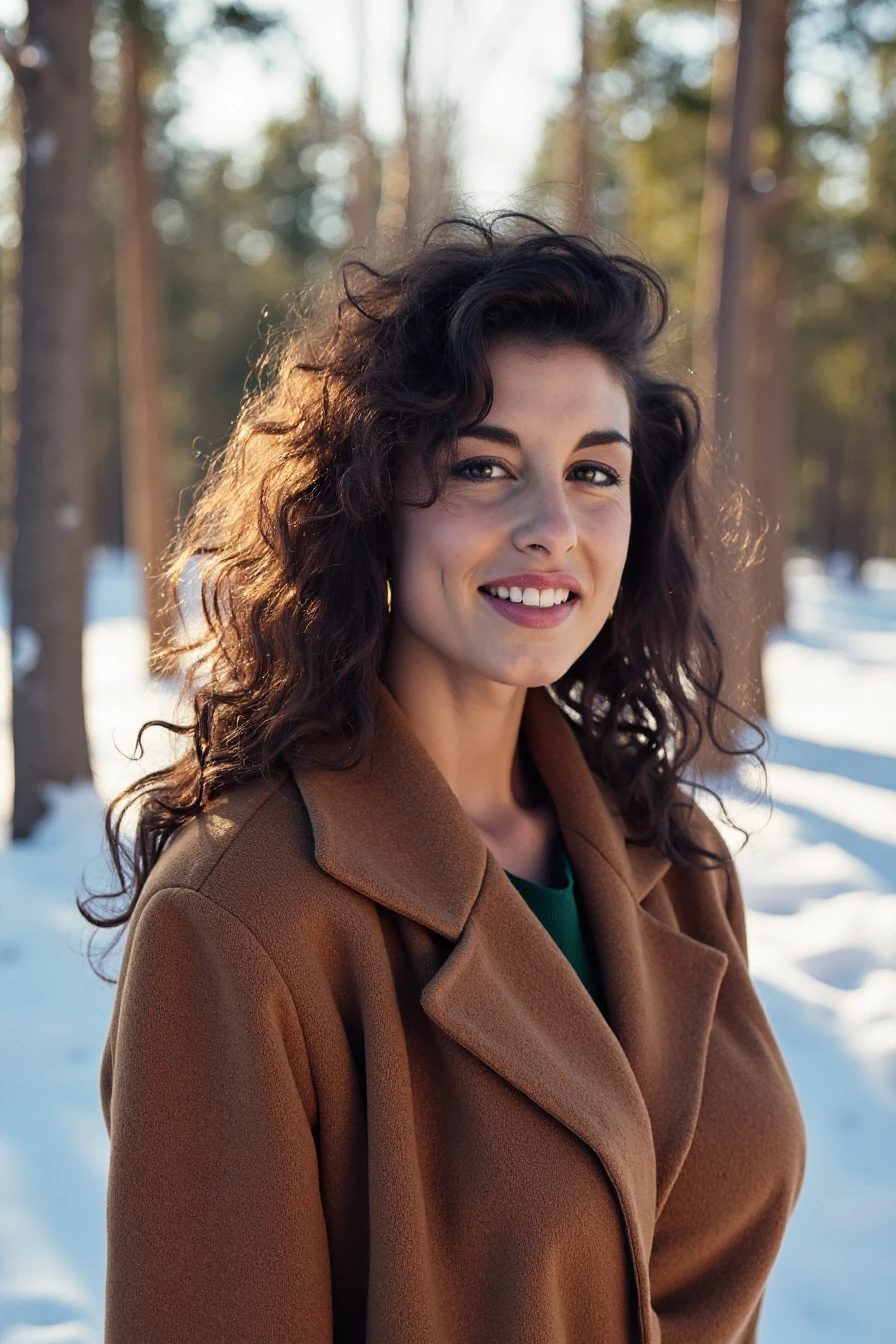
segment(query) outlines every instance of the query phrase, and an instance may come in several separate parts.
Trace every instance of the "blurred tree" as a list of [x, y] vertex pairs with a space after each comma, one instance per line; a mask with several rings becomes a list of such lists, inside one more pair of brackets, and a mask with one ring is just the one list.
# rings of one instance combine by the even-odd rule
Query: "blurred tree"
[[[675, 303], [666, 351], [671, 367], [678, 376], [687, 376], [690, 364], [690, 331], [699, 212], [703, 188], [702, 165], [708, 110], [708, 67], [702, 59], [685, 56], [668, 38], [678, 19], [699, 34], [711, 21], [711, 6], [701, 0], [688, 4], [657, 4], [644, 0], [620, 0], [615, 5], [589, 11], [587, 31], [593, 51], [588, 57], [589, 116], [594, 225], [607, 242], [636, 248], [647, 254], [669, 281]], [[530, 178], [532, 199], [564, 222], [569, 222], [569, 200], [579, 192], [570, 167], [578, 153], [575, 129], [581, 93], [575, 89], [566, 107], [550, 119]]]
[[[0, 563], [5, 564], [11, 551], [14, 535], [14, 504], [17, 448], [20, 430], [18, 415], [19, 342], [21, 321], [20, 302], [21, 242], [21, 203], [20, 196], [21, 170], [14, 173], [14, 199], [9, 202], [13, 239], [7, 238], [0, 251]], [[0, 140], [20, 158], [23, 135], [21, 123], [22, 99], [14, 95], [7, 101], [0, 126]]]
[[368, 133], [365, 114], [367, 85], [367, 51], [368, 35], [365, 0], [354, 0], [353, 20], [356, 44], [356, 97], [348, 118], [347, 127], [351, 139], [352, 155], [352, 182], [349, 211], [350, 239], [352, 246], [363, 247], [375, 233], [379, 191], [379, 165], [374, 147]]
[[595, 79], [597, 32], [591, 18], [588, 0], [577, 0], [578, 20], [579, 72], [573, 91], [570, 124], [572, 190], [567, 205], [567, 227], [572, 231], [586, 234], [593, 230], [595, 223], [597, 189], [596, 146], [592, 125], [592, 92]]
[[852, 555], [857, 569], [878, 551], [884, 530], [893, 518], [894, 457], [892, 398], [894, 378], [891, 355], [894, 329], [893, 301], [896, 290], [896, 43], [878, 48], [874, 56], [875, 80], [881, 94], [881, 115], [868, 141], [868, 180], [863, 273], [859, 284], [864, 357], [860, 374], [861, 404], [851, 440], [852, 469], [845, 494], [845, 546]]
[[396, 145], [385, 155], [381, 181], [382, 189], [377, 224], [380, 229], [403, 230], [411, 238], [416, 237], [442, 215], [450, 213], [456, 192], [454, 141], [458, 112], [456, 101], [442, 88], [429, 88], [427, 102], [421, 102], [415, 87], [416, 49], [419, 25], [423, 18], [414, 0], [405, 0], [405, 28], [400, 77], [403, 122], [401, 143]]
[[118, 339], [115, 235], [119, 214], [120, 32], [119, 0], [98, 0], [92, 45], [94, 92], [94, 144], [92, 158], [92, 193], [95, 204], [95, 316], [92, 353], [93, 395], [93, 448], [94, 544], [119, 549], [125, 545], [123, 507], [120, 395], [118, 371]]
[[[157, 656], [171, 635], [166, 593], [160, 591], [161, 565], [173, 523], [170, 452], [163, 391], [162, 351], [164, 320], [160, 307], [161, 291], [153, 215], [154, 187], [146, 160], [149, 144], [149, 121], [145, 105], [148, 90], [172, 79], [177, 53], [166, 37], [167, 5], [149, 6], [142, 0], [120, 0], [120, 101], [118, 167], [119, 198], [116, 219], [116, 283], [125, 539], [140, 558], [146, 578], [146, 617], [149, 630], [149, 672], [158, 673], [166, 670]], [[278, 18], [237, 3], [216, 5], [210, 19], [211, 29], [253, 42], [280, 24]]]
[[19, 437], [11, 575], [12, 717], [15, 778], [12, 837], [25, 838], [46, 810], [45, 784], [51, 780], [66, 783], [91, 776], [82, 695], [82, 638], [85, 592], [85, 549], [88, 532], [91, 312], [93, 253], [90, 193], [91, 103], [90, 41], [93, 16], [92, 0], [30, 0], [26, 33], [20, 42], [0, 33], [0, 51], [12, 71], [22, 107], [21, 269], [18, 398]]
[[412, 237], [418, 228], [423, 207], [420, 174], [419, 149], [419, 116], [413, 85], [415, 36], [415, 0], [405, 0], [405, 31], [401, 70], [401, 93], [403, 124], [402, 158], [406, 182], [404, 190], [404, 213], [403, 226]]
[[787, 0], [770, 0], [761, 37], [762, 119], [755, 142], [757, 168], [752, 176], [758, 220], [752, 290], [750, 385], [752, 456], [755, 466], [755, 486], [769, 525], [757, 574], [759, 609], [763, 635], [786, 622], [784, 564], [791, 545], [790, 467], [794, 451], [793, 389], [791, 351], [794, 310], [788, 224], [800, 190], [792, 171], [793, 128], [787, 97], [791, 3]]
[[421, 149], [418, 164], [418, 174], [422, 184], [421, 197], [425, 204], [424, 217], [431, 223], [436, 217], [452, 214], [458, 190], [455, 138], [460, 111], [457, 101], [443, 91], [433, 99], [422, 122]]
[[[754, 184], [754, 137], [761, 119], [762, 97], [760, 58], [773, 0], [753, 0], [748, 4], [718, 0], [719, 41], [717, 45], [707, 143], [703, 213], [698, 266], [700, 307], [695, 314], [695, 356], [703, 347], [708, 358], [707, 378], [714, 374], [712, 394], [706, 401], [707, 439], [712, 450], [703, 460], [707, 517], [722, 523], [716, 542], [720, 552], [735, 545], [736, 571], [714, 569], [704, 591], [725, 651], [725, 675], [721, 696], [738, 709], [764, 716], [765, 702], [762, 668], [765, 621], [762, 609], [754, 503], [758, 496], [759, 473], [751, 417], [753, 285], [757, 235], [756, 188]], [[706, 742], [701, 764], [705, 772], [729, 771], [735, 763]]]
[[337, 261], [349, 239], [354, 142], [318, 81], [312, 78], [306, 90], [305, 109], [297, 119], [273, 121], [265, 130], [252, 160], [185, 148], [168, 135], [164, 124], [178, 113], [176, 98], [165, 103], [164, 119], [158, 108], [155, 146], [157, 202], [152, 222], [162, 241], [161, 266], [167, 319], [165, 401], [172, 446], [172, 489], [185, 509], [211, 455], [230, 435], [267, 320], [275, 320], [284, 300], [306, 286], [310, 302], [317, 287]]
[[896, 556], [896, 447], [893, 428], [896, 391], [896, 331], [891, 317], [896, 288], [896, 7], [853, 0], [839, 0], [822, 9], [805, 5], [805, 24], [809, 24], [817, 60], [833, 50], [831, 108], [797, 122], [794, 129], [794, 160], [804, 187], [788, 236], [797, 303], [792, 360], [798, 433], [792, 487], [795, 542], [823, 553], [842, 550], [852, 553], [856, 575], [867, 555]]
[[706, 440], [712, 441], [714, 436], [718, 349], [717, 330], [719, 296], [721, 291], [725, 232], [729, 198], [729, 175], [733, 105], [738, 56], [738, 0], [720, 0], [716, 7], [716, 40], [713, 60], [711, 89], [705, 133], [702, 193], [700, 205], [698, 245], [696, 256], [691, 339], [694, 372], [705, 401]]
[[147, 120], [144, 104], [147, 76], [156, 78], [164, 40], [157, 16], [140, 0], [121, 0], [119, 127], [118, 132], [118, 204], [115, 235], [118, 356], [122, 437], [122, 477], [125, 543], [137, 554], [146, 579], [145, 614], [149, 632], [149, 673], [157, 671], [155, 657], [171, 635], [165, 597], [159, 590], [161, 563], [170, 533], [169, 449], [162, 391], [162, 317], [155, 231], [152, 225], [153, 189], [146, 162]]

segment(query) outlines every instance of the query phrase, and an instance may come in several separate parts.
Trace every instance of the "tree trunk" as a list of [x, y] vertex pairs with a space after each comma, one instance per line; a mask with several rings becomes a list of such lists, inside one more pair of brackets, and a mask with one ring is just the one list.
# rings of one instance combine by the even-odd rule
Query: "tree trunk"
[[700, 216], [692, 334], [692, 364], [696, 385], [704, 401], [706, 443], [714, 443], [717, 345], [716, 335], [726, 214], [728, 202], [728, 158], [730, 147], [734, 89], [737, 66], [737, 40], [727, 36], [723, 28], [737, 29], [737, 0], [717, 0], [717, 20], [723, 27], [714, 57], [710, 108], [706, 137], [704, 177]]
[[890, 428], [887, 355], [891, 298], [887, 282], [887, 270], [890, 263], [890, 249], [885, 238], [873, 239], [867, 247], [869, 284], [865, 302], [865, 319], [862, 327], [865, 356], [861, 408], [851, 446], [849, 480], [845, 512], [846, 545], [855, 558], [856, 573], [878, 550], [878, 516], [876, 488], [880, 464], [885, 463], [890, 449]]
[[572, 179], [568, 212], [568, 226], [571, 231], [591, 235], [596, 222], [596, 175], [594, 167], [594, 150], [591, 121], [591, 81], [593, 74], [593, 45], [588, 0], [578, 0], [579, 40], [579, 72], [573, 95], [571, 136]]
[[826, 470], [819, 511], [820, 517], [821, 552], [825, 557], [840, 549], [844, 543], [841, 522], [841, 499], [844, 476], [844, 448], [840, 435], [836, 434], [828, 441], [825, 458]]
[[159, 588], [161, 558], [168, 539], [168, 452], [163, 410], [160, 291], [150, 183], [145, 161], [145, 115], [139, 91], [144, 62], [143, 41], [138, 31], [125, 26], [121, 35], [121, 120], [119, 130], [119, 206], [116, 227], [116, 283], [120, 397], [122, 428], [122, 473], [126, 543], [138, 556], [146, 577], [146, 617], [149, 629], [150, 672], [158, 671], [151, 660], [170, 633], [170, 616]]
[[[756, 213], [752, 181], [751, 142], [760, 115], [760, 50], [768, 0], [744, 0], [740, 7], [737, 70], [733, 103], [728, 192], [717, 335], [717, 427], [719, 443], [728, 450], [729, 482], [744, 487], [754, 499], [758, 496], [756, 463], [752, 449], [750, 393], [751, 315], [750, 288], [755, 257]], [[735, 703], [741, 702], [750, 713], [765, 715], [765, 701], [761, 659], [764, 637], [757, 564], [751, 559], [739, 576], [736, 599], [730, 615], [729, 691]]]
[[356, 108], [349, 119], [349, 130], [355, 142], [354, 157], [352, 169], [355, 185], [348, 211], [351, 232], [350, 247], [364, 247], [370, 240], [375, 231], [377, 203], [375, 193], [374, 151], [368, 135], [360, 108]]
[[356, 77], [357, 99], [348, 120], [349, 130], [355, 142], [352, 172], [355, 185], [348, 212], [351, 231], [350, 246], [364, 247], [375, 232], [377, 204], [374, 165], [374, 150], [367, 131], [365, 112], [367, 87], [367, 45], [366, 8], [364, 0], [354, 0], [353, 20], [355, 31]]
[[793, 322], [789, 257], [785, 227], [786, 215], [794, 203], [791, 173], [791, 149], [786, 96], [788, 66], [789, 0], [771, 0], [766, 6], [763, 40], [762, 65], [766, 78], [764, 121], [776, 133], [776, 147], [768, 191], [758, 196], [756, 203], [759, 226], [753, 296], [756, 310], [752, 327], [755, 339], [751, 398], [754, 409], [752, 454], [756, 465], [756, 487], [769, 527], [757, 575], [761, 618], [760, 636], [787, 622], [783, 567], [790, 548], [790, 469], [793, 456], [793, 392], [790, 354]]
[[[0, 378], [0, 558], [7, 560], [11, 553], [15, 531], [14, 522], [16, 462], [20, 430], [18, 407], [21, 313], [20, 309], [21, 247], [20, 243], [0, 249]], [[4, 136], [16, 143], [23, 144], [22, 111], [20, 96], [14, 96], [9, 99], [3, 130]], [[21, 219], [21, 199], [16, 208]]]
[[405, 0], [406, 27], [401, 72], [401, 89], [403, 120], [403, 154], [406, 183], [404, 197], [404, 227], [409, 237], [414, 238], [420, 225], [423, 203], [420, 199], [418, 114], [413, 91], [413, 77], [415, 29], [415, 0]]
[[432, 110], [431, 121], [426, 143], [426, 198], [430, 205], [430, 210], [442, 215], [449, 215], [453, 210], [457, 187], [457, 177], [455, 153], [455, 138], [459, 109], [457, 103], [443, 95]]
[[47, 807], [45, 784], [91, 778], [82, 691], [82, 639], [85, 599], [86, 536], [89, 471], [93, 250], [90, 178], [92, 127], [90, 40], [93, 15], [92, 0], [31, 0], [25, 44], [5, 51], [23, 97], [23, 135], [21, 314], [19, 393], [20, 432], [15, 510], [16, 533], [11, 560], [11, 617], [13, 672], [12, 717], [15, 776], [12, 837], [27, 837]]
[[754, 479], [749, 430], [749, 286], [755, 247], [755, 214], [751, 177], [751, 138], [758, 119], [759, 85], [758, 51], [761, 11], [760, 0], [749, 0], [741, 6], [736, 79], [733, 100], [727, 195], [716, 334], [716, 434], [730, 465], [732, 480], [750, 487]]
[[[880, 552], [886, 531], [893, 456], [891, 435], [889, 354], [891, 338], [894, 266], [893, 247], [896, 236], [896, 128], [892, 118], [879, 124], [869, 146], [869, 237], [866, 241], [862, 332], [865, 354], [860, 411], [852, 444], [849, 499], [846, 510], [847, 544], [855, 557], [857, 570], [868, 558]], [[879, 54], [879, 84], [883, 88], [896, 79], [896, 52]]]
[[[726, 0], [719, 7], [720, 18], [730, 24], [739, 13], [736, 50], [720, 46], [713, 83], [713, 109], [708, 130], [706, 199], [698, 281], [698, 311], [694, 334], [696, 365], [703, 369], [707, 391], [712, 390], [708, 429], [715, 460], [707, 459], [703, 476], [704, 496], [715, 530], [710, 540], [722, 563], [704, 592], [722, 644], [725, 668], [721, 697], [741, 712], [763, 716], [765, 707], [761, 660], [763, 636], [755, 562], [748, 543], [754, 530], [750, 506], [756, 495], [756, 468], [751, 449], [750, 396], [750, 291], [755, 249], [755, 209], [751, 156], [752, 136], [758, 121], [760, 102], [759, 53], [765, 7], [762, 0], [748, 0], [739, 7]], [[707, 744], [698, 763], [706, 774], [730, 770], [734, 762]], [[738, 526], [734, 544], [743, 548], [737, 572], [730, 571], [725, 529], [728, 521]], [[748, 511], [743, 522], [729, 507], [734, 491], [745, 488]]]
[[754, 294], [756, 305], [754, 320], [755, 349], [752, 380], [754, 457], [756, 465], [756, 488], [769, 526], [756, 574], [760, 614], [759, 639], [773, 628], [786, 625], [786, 600], [784, 584], [784, 565], [790, 549], [790, 471], [793, 438], [791, 361], [792, 305], [789, 297], [788, 256], [779, 242], [765, 239], [758, 250]]

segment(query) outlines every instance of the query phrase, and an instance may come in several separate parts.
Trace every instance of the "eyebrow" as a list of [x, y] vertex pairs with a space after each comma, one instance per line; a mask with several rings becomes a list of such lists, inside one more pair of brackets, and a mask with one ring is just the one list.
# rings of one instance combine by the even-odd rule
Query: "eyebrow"
[[[458, 437], [476, 438], [484, 441], [498, 443], [521, 450], [521, 443], [517, 434], [510, 430], [493, 424], [481, 424], [476, 426], [458, 429]], [[582, 435], [574, 447], [573, 451], [591, 447], [597, 447], [619, 442], [632, 446], [628, 438], [614, 428], [590, 431]]]

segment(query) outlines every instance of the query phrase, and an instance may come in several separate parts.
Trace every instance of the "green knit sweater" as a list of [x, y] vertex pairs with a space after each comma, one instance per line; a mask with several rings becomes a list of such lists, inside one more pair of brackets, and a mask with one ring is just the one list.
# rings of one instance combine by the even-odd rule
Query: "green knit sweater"
[[560, 840], [558, 856], [564, 884], [559, 887], [544, 886], [504, 870], [525, 901], [569, 960], [606, 1018], [606, 1011], [594, 943], [576, 886], [575, 878], [566, 848]]

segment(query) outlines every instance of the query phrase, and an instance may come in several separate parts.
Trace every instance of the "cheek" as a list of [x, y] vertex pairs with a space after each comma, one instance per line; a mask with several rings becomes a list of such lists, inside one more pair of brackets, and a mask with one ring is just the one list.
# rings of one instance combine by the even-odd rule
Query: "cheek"
[[626, 506], [625, 510], [620, 510], [617, 516], [614, 538], [614, 547], [617, 552], [620, 568], [624, 562], [628, 551], [631, 535], [631, 529], [632, 523], [630, 511]]
[[620, 501], [584, 521], [580, 529], [580, 539], [586, 539], [602, 571], [618, 577], [621, 573], [625, 563], [631, 535], [631, 514], [627, 501]]
[[401, 519], [393, 533], [393, 571], [410, 605], [415, 594], [431, 596], [434, 589], [441, 589], [445, 578], [460, 579], [464, 573], [474, 569], [480, 552], [487, 552], [488, 540], [483, 535], [482, 520], [465, 516], [461, 510], [450, 510], [434, 505], [429, 510], [419, 511]]

